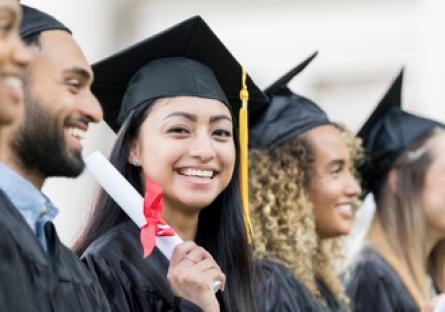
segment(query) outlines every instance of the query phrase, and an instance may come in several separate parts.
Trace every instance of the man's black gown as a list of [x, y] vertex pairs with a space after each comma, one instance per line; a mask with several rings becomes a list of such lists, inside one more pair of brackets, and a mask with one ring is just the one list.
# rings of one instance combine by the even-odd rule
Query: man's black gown
[[398, 275], [386, 261], [376, 252], [371, 249], [366, 248], [357, 256], [354, 264], [344, 277], [347, 293], [350, 297], [355, 311], [360, 312], [376, 311], [383, 312], [418, 312], [419, 309], [406, 289]]
[[[166, 277], [169, 265], [168, 259], [155, 247], [151, 255], [143, 260], [143, 251], [140, 241], [140, 230], [131, 220], [118, 225], [99, 238], [88, 247], [82, 258], [92, 273], [97, 276], [110, 303], [112, 310], [116, 312], [181, 311], [201, 311], [201, 309], [192, 303], [174, 295]], [[288, 312], [313, 311], [304, 307], [307, 302], [297, 283], [292, 286], [292, 282], [283, 266], [266, 262], [256, 265], [255, 283], [258, 287], [258, 305], [259, 311], [272, 312], [279, 311]], [[216, 296], [221, 303], [221, 297]]]
[[17, 312], [28, 311], [37, 311], [42, 312], [51, 311], [64, 312], [77, 311], [93, 312], [100, 311], [110, 311], [107, 300], [98, 284], [75, 254], [60, 242], [52, 223], [48, 222], [45, 226], [45, 231], [48, 247], [54, 256], [51, 260], [38, 239], [19, 212], [0, 189], [0, 311]]

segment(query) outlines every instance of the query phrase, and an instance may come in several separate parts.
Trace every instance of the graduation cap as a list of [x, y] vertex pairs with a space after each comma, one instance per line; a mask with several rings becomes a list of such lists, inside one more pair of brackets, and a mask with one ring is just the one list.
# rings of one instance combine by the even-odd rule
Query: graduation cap
[[287, 86], [288, 82], [299, 73], [314, 59], [318, 52], [315, 53], [283, 76], [264, 91], [271, 99], [271, 104], [255, 114], [250, 118], [251, 122], [249, 128], [249, 148], [272, 148], [277, 146], [292, 137], [318, 126], [331, 123], [323, 110], [310, 100], [291, 92]]
[[248, 174], [247, 129], [247, 101], [249, 101], [249, 112], [253, 112], [269, 103], [267, 96], [258, 88], [237, 61], [200, 16], [195, 16], [164, 31], [117, 53], [97, 63], [92, 66], [95, 77], [92, 89], [102, 106], [105, 120], [116, 133], [132, 110], [150, 101], [164, 97], [181, 96], [194, 96], [218, 100], [224, 103], [230, 110], [235, 119], [238, 113], [240, 117], [240, 157], [241, 187], [245, 221], [250, 234], [252, 230], [248, 210], [248, 187], [247, 178]]
[[442, 125], [435, 121], [408, 113], [402, 110], [401, 105], [401, 99], [403, 76], [404, 70], [402, 69], [388, 91], [360, 130], [357, 135], [362, 138], [367, 158], [366, 162], [359, 170], [362, 176], [363, 198], [370, 191], [375, 194], [378, 190], [383, 179], [399, 156], [413, 143], [424, 135], [433, 128]]
[[23, 17], [19, 32], [22, 39], [25, 39], [33, 35], [40, 33], [44, 31], [53, 30], [63, 30], [68, 32], [71, 34], [70, 30], [60, 22], [53, 17], [49, 15], [34, 8], [23, 5], [22, 6]]
[[[92, 86], [92, 90], [103, 107], [105, 120], [116, 133], [132, 109], [150, 100], [164, 97], [185, 95], [202, 97], [220, 100], [227, 105], [233, 114], [238, 114], [242, 104], [240, 97], [240, 91], [242, 87], [242, 67], [199, 15], [195, 16], [162, 32], [117, 53], [93, 65], [95, 80]], [[249, 95], [249, 111], [253, 112], [259, 108], [268, 104], [269, 100], [247, 75], [246, 82]]]

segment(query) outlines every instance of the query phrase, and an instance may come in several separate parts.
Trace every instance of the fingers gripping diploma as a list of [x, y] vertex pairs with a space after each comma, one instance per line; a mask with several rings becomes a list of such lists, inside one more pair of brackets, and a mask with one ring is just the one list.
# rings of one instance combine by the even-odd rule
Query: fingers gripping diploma
[[213, 284], [216, 279], [222, 282], [220, 288], [223, 292], [225, 284], [225, 276], [218, 265], [210, 254], [205, 250], [194, 243], [189, 241], [176, 246], [173, 252], [167, 277], [173, 291], [176, 296], [181, 297], [197, 305], [206, 312], [219, 312], [220, 308], [213, 289]]

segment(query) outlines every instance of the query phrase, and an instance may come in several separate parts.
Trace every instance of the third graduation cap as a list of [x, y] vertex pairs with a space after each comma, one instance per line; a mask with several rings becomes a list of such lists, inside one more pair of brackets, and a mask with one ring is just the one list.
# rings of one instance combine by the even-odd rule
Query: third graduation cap
[[290, 71], [264, 91], [271, 99], [271, 104], [251, 117], [251, 124], [249, 127], [249, 144], [250, 148], [271, 148], [275, 147], [296, 135], [304, 132], [318, 126], [330, 123], [326, 113], [313, 102], [288, 90], [287, 84], [292, 78], [303, 70], [313, 59], [318, 53], [314, 53], [310, 57]]
[[367, 158], [367, 162], [359, 169], [362, 175], [362, 187], [365, 193], [363, 195], [370, 191], [375, 194], [378, 190], [383, 179], [394, 163], [404, 150], [436, 126], [441, 126], [441, 124], [435, 121], [417, 116], [406, 112], [401, 109], [401, 99], [403, 75], [403, 68], [384, 97], [358, 133], [358, 136], [362, 138]]
[[[92, 90], [103, 107], [105, 120], [116, 133], [132, 109], [148, 101], [164, 97], [179, 96], [195, 96], [220, 100], [228, 106], [236, 117], [241, 106], [240, 93], [242, 86], [242, 70], [241, 66], [200, 16], [195, 16], [181, 23], [115, 54], [97, 63], [92, 66], [95, 76], [95, 80], [92, 86]], [[247, 75], [247, 87], [249, 94], [249, 112], [253, 112], [260, 107], [268, 104], [268, 99]]]

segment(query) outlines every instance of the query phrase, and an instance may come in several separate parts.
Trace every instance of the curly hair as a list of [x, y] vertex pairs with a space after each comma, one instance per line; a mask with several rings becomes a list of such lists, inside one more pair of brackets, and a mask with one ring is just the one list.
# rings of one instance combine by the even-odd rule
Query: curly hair
[[[250, 151], [249, 186], [250, 212], [254, 229], [255, 255], [260, 259], [267, 258], [284, 264], [311, 292], [317, 298], [321, 297], [315, 278], [321, 279], [344, 307], [349, 305], [349, 300], [345, 293], [341, 280], [335, 273], [332, 263], [333, 259], [343, 260], [342, 241], [340, 237], [322, 240], [317, 236], [313, 211], [313, 206], [309, 199], [307, 191], [313, 171], [314, 152], [306, 133], [302, 133], [271, 149], [255, 150]], [[346, 141], [351, 157], [351, 174], [359, 181], [359, 175], [356, 168], [361, 165], [365, 158], [360, 138], [355, 137], [343, 124], [336, 123], [332, 125], [341, 132]], [[353, 205], [356, 210], [361, 204], [357, 197]]]

